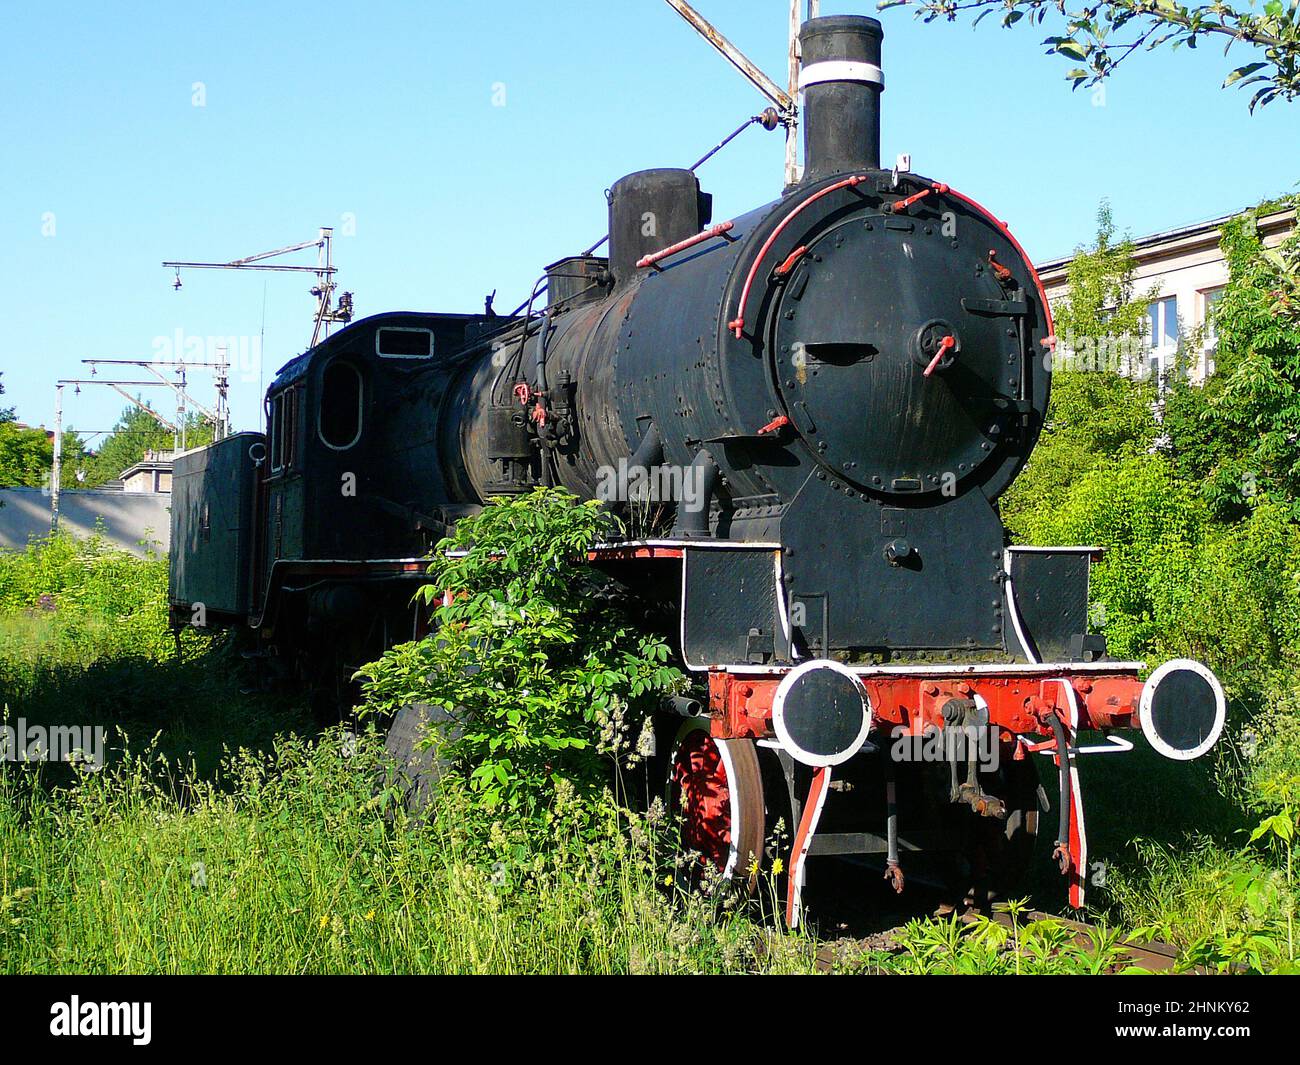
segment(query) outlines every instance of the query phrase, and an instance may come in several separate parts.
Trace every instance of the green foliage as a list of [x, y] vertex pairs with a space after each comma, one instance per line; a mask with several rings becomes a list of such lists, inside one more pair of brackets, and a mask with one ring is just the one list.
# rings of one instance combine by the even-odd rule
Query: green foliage
[[[316, 739], [303, 709], [282, 699], [241, 694], [236, 646], [186, 629], [177, 658], [166, 625], [165, 564], [61, 536], [0, 557], [0, 688], [12, 721], [108, 726], [109, 765], [99, 773], [0, 762], [0, 973], [91, 972], [513, 972], [568, 973], [811, 972], [815, 942], [765, 930], [723, 903], [671, 888], [668, 847], [671, 826], [623, 813], [610, 797], [588, 802], [564, 781], [554, 786], [537, 810], [538, 825], [484, 822], [477, 794], [464, 781], [452, 781], [417, 822], [397, 805], [381, 735], [336, 730]], [[149, 741], [133, 748], [115, 726]], [[558, 546], [550, 559], [556, 567], [569, 560]]]
[[[1098, 368], [1089, 373], [1070, 370], [1054, 374], [1052, 400], [1043, 436], [1026, 469], [1000, 502], [1003, 517], [1015, 541], [1032, 544], [1092, 544], [1106, 549], [1092, 576], [1095, 621], [1116, 656], [1157, 661], [1186, 655], [1206, 662], [1222, 677], [1229, 692], [1256, 704], [1261, 691], [1275, 690], [1300, 663], [1300, 535], [1294, 519], [1295, 486], [1278, 476], [1279, 463], [1264, 466], [1255, 449], [1275, 454], [1288, 446], [1289, 413], [1270, 422], [1258, 409], [1246, 410], [1222, 398], [1239, 394], [1232, 382], [1243, 364], [1256, 365], [1262, 351], [1275, 360], [1292, 338], [1276, 336], [1278, 325], [1267, 309], [1275, 279], [1246, 220], [1228, 227], [1224, 237], [1232, 278], [1216, 312], [1221, 370], [1203, 388], [1186, 383], [1179, 373], [1161, 424], [1155, 421], [1153, 385]], [[1138, 332], [1146, 298], [1131, 299], [1132, 252], [1113, 240], [1113, 225], [1103, 204], [1095, 247], [1081, 255], [1058, 321], [1086, 342]], [[1250, 507], [1226, 508], [1213, 488], [1219, 472], [1258, 467], [1260, 490], [1249, 498]], [[1271, 443], [1257, 432], [1264, 423], [1276, 427]], [[1281, 401], [1270, 415], [1290, 407]]]
[[1005, 915], [1003, 922], [981, 914], [964, 923], [956, 917], [940, 920], [912, 921], [892, 936], [899, 951], [894, 956], [878, 954], [866, 960], [882, 971], [904, 974], [992, 975], [1098, 975], [1115, 972], [1141, 972], [1124, 948], [1124, 936], [1103, 925], [1091, 930], [1085, 939], [1065, 922], [1051, 918], [1026, 919], [1030, 907], [1024, 900], [1013, 900], [995, 907]]
[[61, 532], [33, 542], [22, 552], [0, 552], [0, 613], [28, 610], [49, 621], [42, 653], [62, 657], [83, 648], [85, 659], [127, 651], [158, 659], [172, 652], [173, 642], [168, 631], [166, 608], [167, 563], [152, 555], [142, 560], [116, 547], [98, 535], [83, 540]]
[[62, 534], [32, 543], [23, 553], [0, 552], [0, 701], [12, 717], [37, 725], [74, 723], [124, 729], [132, 735], [162, 735], [159, 751], [174, 759], [196, 759], [206, 772], [216, 765], [227, 742], [262, 748], [280, 730], [300, 725], [307, 719], [304, 710], [285, 697], [240, 697], [239, 688], [246, 683], [236, 645], [228, 633], [208, 635], [188, 627], [175, 638], [168, 627], [165, 559], [133, 557], [96, 537], [81, 541]]
[[[1267, 854], [1239, 849], [1231, 834], [1241, 817], [1220, 817], [1203, 797], [1189, 799], [1210, 839], [1133, 842], [1136, 858], [1108, 857], [1104, 896], [1121, 924], [1188, 946], [1185, 965], [1283, 972], [1294, 966], [1290, 844], [1279, 837], [1300, 807], [1300, 698], [1294, 694], [1300, 661], [1300, 527], [1297, 523], [1296, 420], [1300, 415], [1294, 364], [1300, 344], [1286, 272], [1295, 254], [1293, 241], [1273, 255], [1261, 246], [1252, 217], [1279, 207], [1273, 203], [1227, 225], [1222, 239], [1231, 277], [1215, 311], [1218, 372], [1201, 387], [1175, 371], [1157, 423], [1152, 384], [1117, 376], [1102, 359], [1085, 372], [1057, 369], [1046, 428], [1025, 472], [999, 502], [1013, 539], [1030, 544], [1095, 544], [1106, 552], [1092, 570], [1093, 625], [1107, 636], [1111, 655], [1154, 662], [1185, 656], [1205, 662], [1219, 675], [1230, 698], [1229, 739], [1214, 753], [1213, 784], [1237, 807], [1254, 808], [1262, 818], [1255, 843], [1274, 840]], [[1096, 246], [1071, 275], [1070, 299], [1057, 321], [1091, 339], [1114, 327], [1115, 317], [1099, 312], [1122, 303], [1131, 265], [1103, 215]], [[1134, 301], [1127, 327], [1140, 331], [1145, 299]]]
[[[5, 408], [0, 408], [0, 424], [14, 421], [16, 416], [14, 408], [9, 407]], [[0, 396], [5, 393], [4, 383], [0, 379]], [[0, 378], [3, 378], [3, 372], [0, 372]]]
[[[53, 443], [43, 429], [20, 426], [11, 418], [7, 419], [0, 417], [0, 487], [44, 487], [50, 484], [53, 464]], [[66, 488], [79, 487], [74, 474], [84, 445], [74, 432], [64, 432], [63, 437], [63, 453], [65, 460], [60, 479], [61, 485]]]
[[1263, 819], [1250, 834], [1250, 844], [1261, 843], [1282, 854], [1283, 875], [1274, 871], [1250, 871], [1238, 873], [1228, 879], [1230, 897], [1239, 909], [1240, 919], [1230, 927], [1225, 926], [1197, 939], [1180, 960], [1181, 968], [1202, 965], [1220, 971], [1236, 970], [1252, 973], [1279, 973], [1300, 974], [1296, 953], [1295, 930], [1296, 904], [1292, 857], [1299, 816], [1295, 806], [1285, 801], [1275, 813]]
[[1155, 441], [1157, 428], [1151, 413], [1154, 390], [1152, 384], [1113, 373], [1060, 370], [1053, 374], [1051, 399], [1043, 435], [1024, 470], [1000, 499], [999, 505], [1004, 521], [1017, 541], [1037, 544], [1035, 528], [1045, 515], [1062, 505], [1082, 478], [1093, 471], [1109, 469], [1119, 461], [1147, 454]]
[[1249, 104], [1250, 110], [1279, 99], [1289, 101], [1300, 93], [1300, 1], [1266, 0], [1261, 6], [1233, 7], [1221, 1], [1202, 6], [1183, 5], [1173, 0], [1114, 0], [1093, 4], [1070, 4], [1063, 0], [879, 0], [878, 8], [914, 5], [917, 17], [928, 23], [940, 19], [955, 21], [959, 13], [974, 12], [974, 25], [993, 12], [1001, 12], [1001, 25], [1008, 28], [1027, 18], [1027, 25], [1041, 26], [1052, 15], [1064, 23], [1062, 32], [1043, 40], [1048, 52], [1085, 65], [1071, 68], [1066, 76], [1075, 89], [1100, 83], [1135, 52], [1169, 46], [1172, 51], [1184, 45], [1193, 50], [1204, 41], [1223, 41], [1226, 50], [1237, 43], [1253, 49], [1254, 60], [1231, 70], [1223, 85], [1256, 86]]
[[453, 722], [439, 739], [443, 755], [462, 769], [481, 808], [509, 818], [535, 819], [560, 784], [573, 785], [583, 797], [599, 795], [608, 777], [600, 754], [636, 759], [627, 737], [651, 707], [683, 683], [665, 642], [630, 623], [617, 606], [609, 584], [585, 563], [589, 547], [615, 530], [610, 515], [596, 502], [579, 503], [563, 490], [540, 489], [520, 498], [494, 500], [476, 517], [464, 519], [433, 553], [424, 601], [437, 604], [431, 636], [399, 646], [360, 671], [369, 710], [391, 713], [410, 702], [445, 707]]
[[1058, 344], [1053, 357], [1052, 393], [1043, 436], [1025, 469], [1000, 502], [1004, 521], [1024, 541], [1032, 535], [1024, 526], [1038, 510], [1054, 510], [1084, 475], [1114, 460], [1150, 452], [1159, 433], [1153, 416], [1154, 382], [1131, 372], [1142, 365], [1140, 338], [1145, 329], [1149, 294], [1134, 295], [1133, 249], [1130, 240], [1118, 241], [1109, 205], [1103, 200], [1098, 209], [1095, 243], [1091, 248], [1078, 247], [1068, 271], [1069, 290], [1053, 313]]
[[53, 457], [53, 447], [43, 430], [20, 427], [11, 420], [0, 422], [0, 487], [39, 487], [48, 484]]
[[1178, 382], [1166, 404], [1165, 426], [1181, 477], [1200, 484], [1217, 517], [1224, 519], [1240, 518], [1262, 499], [1286, 506], [1300, 516], [1296, 501], [1300, 496], [1300, 305], [1292, 294], [1300, 243], [1300, 233], [1293, 233], [1279, 249], [1265, 249], [1255, 226], [1259, 216], [1292, 205], [1295, 201], [1265, 204], [1225, 224], [1221, 244], [1229, 270], [1229, 280], [1213, 311], [1217, 338], [1216, 372], [1203, 387], [1191, 386], [1175, 375]]
[[1290, 685], [1279, 694], [1271, 698], [1267, 706], [1251, 720], [1238, 740], [1245, 764], [1246, 792], [1251, 808], [1260, 812], [1271, 812], [1285, 807], [1300, 808], [1300, 691], [1293, 677]]
[[[1116, 230], [1109, 202], [1103, 198], [1098, 208], [1094, 246], [1076, 248], [1067, 273], [1069, 288], [1067, 296], [1054, 310], [1055, 332], [1062, 345], [1057, 350], [1057, 362], [1064, 360], [1069, 367], [1088, 370], [1133, 371], [1133, 361], [1128, 357], [1146, 331], [1148, 305], [1156, 292], [1135, 293], [1134, 245], [1130, 239], [1116, 240]], [[1074, 361], [1091, 353], [1095, 356], [1081, 366]]]
[[1178, 479], [1164, 456], [1143, 454], [1095, 464], [1050, 507], [1026, 507], [1012, 517], [1017, 538], [1032, 544], [1089, 544], [1105, 548], [1105, 555], [1093, 568], [1092, 588], [1095, 616], [1115, 656], [1158, 661], [1186, 655], [1208, 663], [1220, 676], [1230, 693], [1253, 695], [1294, 665], [1300, 642], [1300, 587], [1296, 580], [1296, 561], [1300, 556], [1300, 533], [1284, 509], [1263, 504], [1244, 522], [1226, 526], [1216, 524], [1197, 488]]

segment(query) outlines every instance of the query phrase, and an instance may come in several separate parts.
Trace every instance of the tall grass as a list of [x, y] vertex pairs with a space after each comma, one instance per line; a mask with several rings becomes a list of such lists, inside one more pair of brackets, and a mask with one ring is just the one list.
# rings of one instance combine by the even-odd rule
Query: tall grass
[[97, 773], [0, 763], [0, 972], [313, 972], [811, 972], [816, 944], [802, 937], [780, 935], [736, 912], [724, 896], [712, 899], [678, 888], [653, 825], [630, 821], [609, 802], [594, 811], [562, 796], [549, 812], [545, 844], [492, 828], [449, 789], [437, 809], [413, 821], [392, 797], [381, 740], [374, 732], [320, 731], [300, 705], [285, 697], [240, 695], [238, 650], [229, 638], [186, 632], [178, 648], [166, 626], [164, 560], [130, 558], [102, 542], [56, 537], [0, 559], [0, 693], [11, 717], [29, 722], [99, 724], [112, 729], [109, 767]]
[[73, 724], [117, 730], [143, 743], [158, 735], [157, 750], [174, 760], [195, 759], [203, 772], [214, 771], [226, 747], [266, 748], [280, 731], [313, 732], [309, 714], [294, 699], [282, 697], [242, 697], [239, 689], [250, 682], [230, 633], [205, 634], [189, 628], [175, 637], [167, 626], [167, 560], [152, 556], [141, 559], [117, 549], [98, 536], [82, 540], [63, 534], [35, 541], [23, 552], [0, 552], [0, 710], [31, 725]]
[[173, 772], [154, 756], [129, 757], [54, 794], [9, 772], [0, 777], [0, 972], [263, 973], [569, 973], [811, 971], [814, 945], [803, 938], [775, 935], [695, 894], [669, 891], [662, 883], [652, 832], [631, 832], [610, 809], [592, 832], [588, 812], [560, 801], [551, 813], [551, 839], [544, 849], [472, 832], [452, 790], [432, 815], [413, 822], [384, 788], [383, 752], [377, 736], [333, 730], [315, 742], [283, 738], [268, 755], [242, 751], [229, 757], [216, 781]]

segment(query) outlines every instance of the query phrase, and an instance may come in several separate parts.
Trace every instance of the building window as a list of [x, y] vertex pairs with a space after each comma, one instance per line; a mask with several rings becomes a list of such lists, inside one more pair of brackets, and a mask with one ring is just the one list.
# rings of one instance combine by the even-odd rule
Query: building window
[[1149, 368], [1159, 387], [1163, 389], [1165, 375], [1173, 364], [1179, 340], [1179, 327], [1177, 297], [1169, 296], [1150, 303], [1148, 308], [1149, 324]]
[[1217, 329], [1214, 317], [1215, 308], [1225, 290], [1223, 285], [1200, 292], [1202, 307], [1204, 364], [1206, 375], [1214, 372], [1214, 353], [1217, 348]]
[[318, 426], [320, 439], [333, 450], [346, 450], [356, 443], [361, 433], [363, 389], [359, 371], [350, 363], [336, 360], [328, 365], [323, 372]]
[[1176, 348], [1179, 336], [1177, 299], [1173, 296], [1169, 296], [1150, 303], [1148, 310], [1150, 326], [1149, 344], [1153, 350]]

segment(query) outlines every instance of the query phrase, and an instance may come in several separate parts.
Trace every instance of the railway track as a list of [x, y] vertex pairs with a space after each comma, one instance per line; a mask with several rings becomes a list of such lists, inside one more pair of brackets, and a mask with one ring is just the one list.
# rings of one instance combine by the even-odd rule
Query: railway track
[[[859, 951], [884, 950], [888, 952], [897, 945], [896, 934], [902, 932], [906, 926], [901, 924], [863, 939], [847, 937], [828, 941], [819, 948], [816, 958], [816, 968], [822, 972], [832, 972], [846, 955]], [[1151, 972], [1173, 972], [1177, 961], [1179, 948], [1167, 943], [1157, 942], [1140, 943], [1125, 940], [1121, 945], [1127, 964], [1138, 966]], [[1038, 921], [1050, 920], [1071, 930], [1077, 943], [1088, 946], [1092, 941], [1092, 933], [1098, 930], [1098, 926], [1040, 911], [1029, 911], [1019, 916], [1020, 928]], [[1009, 914], [997, 912], [991, 915], [991, 919], [1008, 928], [1013, 927]], [[972, 911], [959, 918], [965, 923], [971, 923], [982, 914]], [[1198, 967], [1190, 971], [1196, 974], [1207, 974], [1205, 969]]]

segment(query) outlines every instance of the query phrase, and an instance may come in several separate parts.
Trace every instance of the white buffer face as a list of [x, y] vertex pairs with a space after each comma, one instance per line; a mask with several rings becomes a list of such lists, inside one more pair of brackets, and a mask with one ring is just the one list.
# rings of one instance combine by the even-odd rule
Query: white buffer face
[[1139, 717], [1143, 733], [1154, 749], [1166, 757], [1177, 760], [1191, 760], [1207, 752], [1218, 739], [1222, 731], [1226, 714], [1225, 696], [1219, 681], [1206, 666], [1188, 659], [1177, 659], [1165, 663], [1155, 670], [1144, 686], [1139, 707]]
[[814, 767], [834, 766], [845, 762], [862, 748], [871, 726], [872, 713], [868, 694], [861, 680], [850, 669], [835, 661], [815, 660], [798, 667], [785, 676], [778, 687], [773, 704], [773, 725], [779, 740], [796, 760]]

